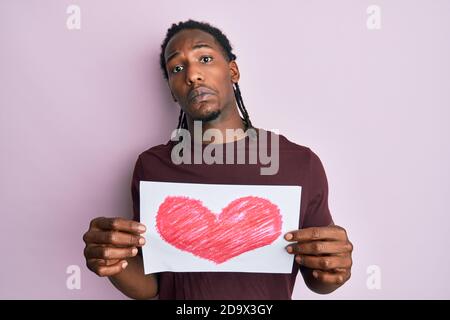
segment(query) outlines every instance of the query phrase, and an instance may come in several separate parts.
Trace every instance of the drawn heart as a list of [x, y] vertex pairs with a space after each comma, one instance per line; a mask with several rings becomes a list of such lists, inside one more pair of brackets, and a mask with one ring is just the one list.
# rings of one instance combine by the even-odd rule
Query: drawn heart
[[219, 264], [241, 254], [270, 244], [278, 238], [281, 233], [282, 219], [278, 206], [261, 197], [249, 196], [236, 199], [230, 203], [217, 215], [212, 212], [199, 200], [181, 196], [168, 196], [159, 207], [156, 219], [156, 227], [163, 240], [181, 250], [189, 252], [201, 258], [207, 259]]

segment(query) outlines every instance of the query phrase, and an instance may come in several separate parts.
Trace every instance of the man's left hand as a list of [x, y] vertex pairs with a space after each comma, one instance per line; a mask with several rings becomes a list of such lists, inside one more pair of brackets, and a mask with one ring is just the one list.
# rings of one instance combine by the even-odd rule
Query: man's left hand
[[294, 243], [287, 246], [286, 249], [290, 254], [294, 254], [296, 262], [302, 266], [312, 269], [312, 276], [324, 284], [337, 285], [341, 285], [349, 279], [351, 274], [353, 244], [349, 241], [345, 229], [335, 225], [325, 227], [317, 227], [307, 228], [290, 232], [285, 235], [285, 239]]

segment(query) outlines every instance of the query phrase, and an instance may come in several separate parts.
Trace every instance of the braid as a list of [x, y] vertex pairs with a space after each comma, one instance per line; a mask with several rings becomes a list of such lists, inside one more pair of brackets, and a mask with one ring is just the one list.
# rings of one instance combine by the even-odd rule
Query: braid
[[179, 129], [182, 122], [182, 120], [184, 113], [181, 109], [180, 112], [177, 126], [178, 130]]
[[182, 110], [180, 110], [179, 118], [178, 122], [177, 129], [188, 129], [186, 116], [184, 111]]
[[245, 107], [242, 97], [239, 85], [237, 84], [239, 83], [235, 83], [235, 89], [234, 91], [237, 102], [239, 109], [240, 110], [243, 117], [244, 117], [243, 120], [246, 127], [246, 130], [250, 128], [253, 128], [253, 126], [250, 120], [249, 115]]

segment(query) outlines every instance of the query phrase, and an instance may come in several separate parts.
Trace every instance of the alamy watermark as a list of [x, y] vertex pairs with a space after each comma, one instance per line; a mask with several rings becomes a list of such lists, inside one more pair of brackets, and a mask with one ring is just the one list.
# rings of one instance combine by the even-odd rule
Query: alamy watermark
[[[225, 135], [218, 129], [211, 128], [202, 132], [202, 121], [194, 121], [194, 137], [192, 137], [190, 131], [186, 129], [177, 129], [172, 132], [171, 141], [179, 141], [173, 148], [171, 154], [171, 159], [173, 163], [177, 165], [184, 164], [235, 164], [261, 164], [260, 175], [274, 175], [278, 173], [279, 167], [279, 137], [278, 130], [274, 129], [271, 131], [259, 130], [258, 134], [254, 128], [250, 128], [245, 132], [241, 129], [226, 129]], [[236, 141], [237, 149], [235, 162], [235, 144], [231, 141]], [[203, 147], [202, 142], [210, 142]], [[223, 141], [227, 143], [213, 143], [217, 141]], [[249, 145], [246, 149], [246, 140], [248, 140]], [[248, 163], [247, 162], [246, 150], [248, 150]], [[249, 139], [241, 138], [248, 135]], [[269, 143], [270, 138], [270, 148], [268, 147]], [[192, 145], [194, 149], [192, 154]]]
[[66, 285], [67, 289], [72, 290], [77, 289], [75, 290], [80, 290], [81, 288], [81, 270], [79, 266], [77, 265], [69, 265], [66, 270], [66, 273], [70, 275], [66, 278]]
[[369, 5], [371, 6], [367, 7], [366, 12], [368, 15], [366, 22], [366, 26], [368, 30], [380, 30], [381, 28], [381, 7], [377, 5]]
[[377, 265], [371, 265], [369, 266], [368, 266], [366, 271], [368, 275], [368, 277], [366, 281], [366, 285], [369, 290], [381, 290], [381, 268]]
[[66, 10], [66, 13], [69, 14], [66, 21], [66, 26], [68, 30], [80, 30], [81, 28], [81, 10], [79, 6], [77, 5], [69, 5]]

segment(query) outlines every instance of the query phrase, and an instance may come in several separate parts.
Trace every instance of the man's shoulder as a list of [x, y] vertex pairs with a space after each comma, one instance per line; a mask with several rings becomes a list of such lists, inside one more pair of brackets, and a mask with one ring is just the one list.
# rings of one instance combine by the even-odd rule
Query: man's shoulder
[[167, 157], [167, 155], [170, 155], [172, 145], [172, 141], [170, 140], [165, 143], [160, 144], [152, 146], [145, 150], [139, 154], [139, 158], [143, 159], [151, 157]]
[[282, 152], [289, 152], [298, 153], [298, 155], [306, 156], [307, 157], [311, 157], [314, 153], [311, 149], [310, 147], [297, 143], [292, 140], [287, 138], [284, 134], [280, 133], [279, 130], [269, 130], [261, 128], [257, 128], [259, 132], [265, 132], [266, 136], [269, 136], [269, 134], [273, 134], [274, 136], [278, 137], [278, 141], [281, 153]]

